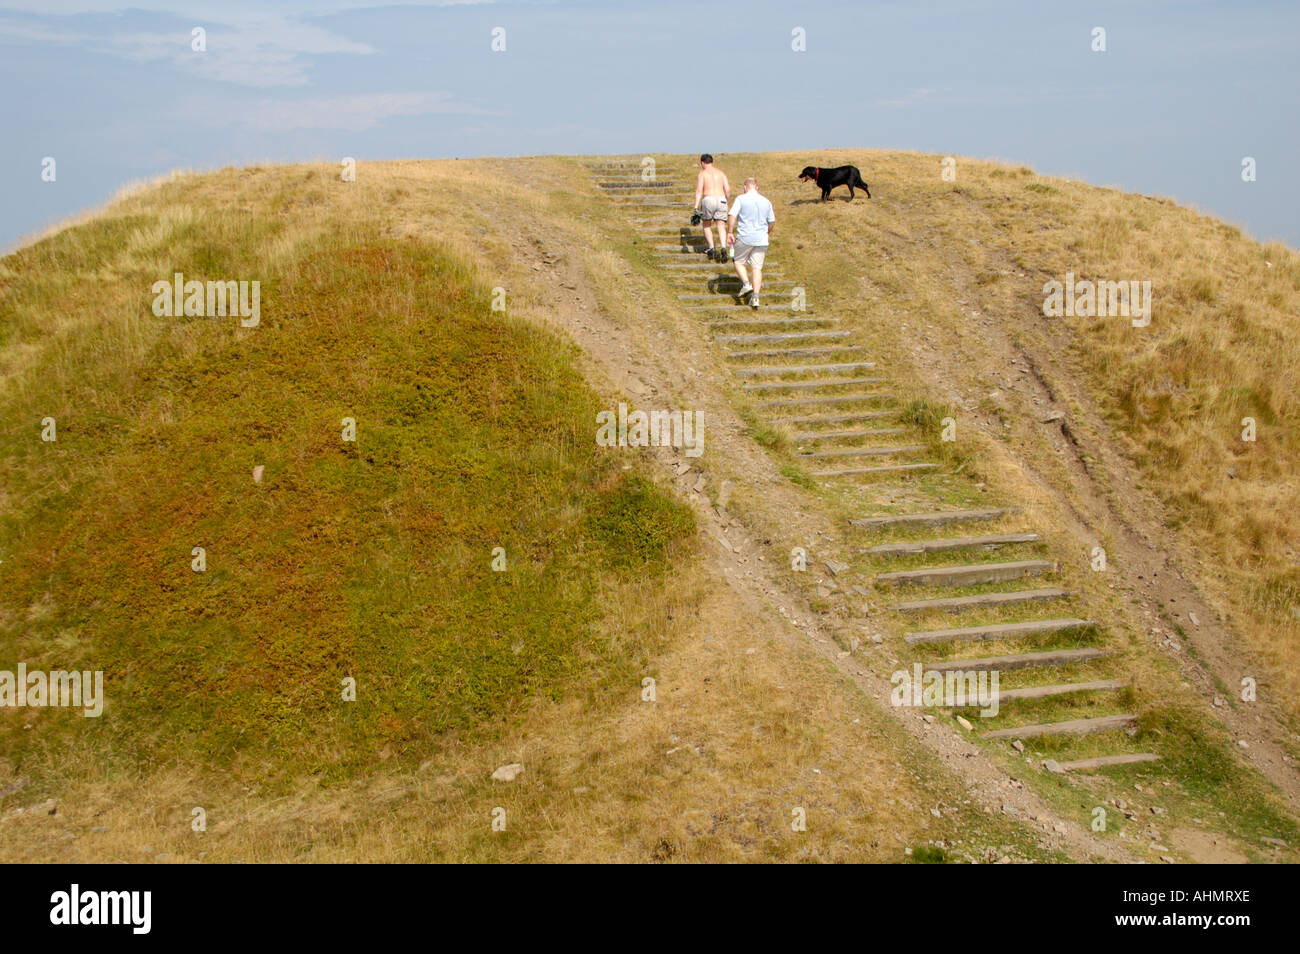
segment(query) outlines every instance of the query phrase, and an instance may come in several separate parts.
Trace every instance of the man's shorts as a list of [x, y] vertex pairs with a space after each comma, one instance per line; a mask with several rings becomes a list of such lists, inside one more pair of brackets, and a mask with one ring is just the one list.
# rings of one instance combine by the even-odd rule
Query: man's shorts
[[768, 245], [749, 245], [737, 239], [734, 244], [734, 260], [737, 265], [750, 265], [757, 268], [762, 268]]
[[700, 204], [701, 217], [704, 222], [717, 221], [726, 221], [728, 217], [728, 206], [724, 196], [704, 196]]

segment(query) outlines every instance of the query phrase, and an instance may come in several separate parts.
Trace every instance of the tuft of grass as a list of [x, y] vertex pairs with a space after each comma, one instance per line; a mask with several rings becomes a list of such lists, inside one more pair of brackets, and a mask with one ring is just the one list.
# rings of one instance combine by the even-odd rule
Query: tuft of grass
[[787, 433], [777, 426], [758, 418], [757, 414], [750, 408], [742, 408], [740, 415], [746, 426], [746, 434], [766, 449], [781, 452], [788, 451], [791, 443]]
[[944, 864], [948, 860], [945, 850], [934, 845], [924, 844], [914, 848], [910, 857], [912, 863], [919, 864]]
[[800, 467], [792, 463], [787, 463], [780, 466], [779, 472], [789, 480], [797, 485], [806, 489], [814, 489], [816, 485], [812, 478]]
[[671, 549], [696, 532], [695, 511], [669, 497], [644, 476], [631, 472], [620, 476], [612, 487], [601, 492], [587, 514], [587, 529], [592, 538], [601, 545], [605, 564], [622, 569], [662, 566]]

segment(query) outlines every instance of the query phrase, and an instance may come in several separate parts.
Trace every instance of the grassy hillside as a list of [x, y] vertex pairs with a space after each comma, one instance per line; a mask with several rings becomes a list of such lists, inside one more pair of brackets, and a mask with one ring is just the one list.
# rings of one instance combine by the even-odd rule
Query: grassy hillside
[[[18, 762], [60, 758], [74, 737], [108, 765], [203, 758], [252, 781], [269, 772], [342, 773], [380, 758], [417, 754], [447, 730], [471, 730], [542, 694], [568, 692], [595, 663], [609, 678], [654, 645], [627, 647], [602, 635], [599, 597], [616, 565], [628, 574], [662, 572], [671, 545], [690, 535], [693, 515], [597, 449], [589, 433], [597, 401], [569, 363], [570, 348], [525, 324], [489, 312], [490, 291], [444, 251], [415, 243], [368, 239], [366, 226], [302, 243], [272, 264], [282, 226], [220, 211], [153, 226], [136, 217], [101, 219], [21, 253], [6, 263], [4, 298], [12, 386], [6, 389], [3, 479], [9, 497], [4, 516], [6, 654], [44, 668], [104, 669], [110, 718], [94, 721], [49, 710], [5, 722], [5, 750]], [[155, 319], [141, 290], [172, 269], [196, 276], [266, 276], [264, 323], [245, 330], [230, 318]], [[57, 421], [57, 441], [41, 442], [33, 425], [49, 415]], [[342, 702], [343, 678], [357, 680], [357, 702]], [[194, 546], [206, 550], [206, 570], [192, 569]], [[505, 548], [505, 572], [491, 569], [495, 547]], [[346, 417], [356, 420], [357, 440], [341, 439]]]
[[[756, 173], [780, 220], [772, 260], [805, 286], [813, 309], [844, 318], [906, 401], [902, 417], [956, 476], [827, 492], [808, 478], [784, 431], [744, 424], [747, 404], [650, 254], [572, 159], [364, 163], [350, 184], [331, 166], [258, 168], [168, 179], [0, 261], [0, 667], [104, 669], [106, 714], [0, 709], [0, 844], [6, 858], [108, 860], [853, 860], [1061, 858], [1036, 829], [977, 804], [964, 763], [943, 762], [877, 707], [858, 677], [890, 665], [891, 646], [862, 649], [863, 621], [835, 617], [816, 575], [783, 572], [792, 544], [856, 559], [847, 518], [931, 500], [976, 507], [993, 492], [1031, 508], [1066, 576], [1101, 612], [1143, 706], [1138, 746], [1163, 752], [1161, 799], [1182, 826], [1220, 817], [1252, 855], [1260, 835], [1292, 837], [1292, 820], [1186, 681], [1188, 654], [1188, 612], [1139, 557], [1167, 545], [1226, 618], [1225, 656], [1210, 666], [1234, 711], [1236, 675], [1261, 673], [1262, 698], [1295, 717], [1297, 649], [1291, 414], [1298, 256], [1169, 203], [964, 159], [946, 182], [938, 155], [852, 152], [718, 157], [734, 180]], [[704, 409], [708, 451], [683, 475], [670, 449], [634, 453], [595, 445], [594, 412], [618, 402]], [[1076, 277], [1153, 281], [1153, 323], [1043, 317], [1043, 282]], [[154, 315], [151, 285], [180, 271], [189, 279], [261, 281], [261, 322]], [[1147, 775], [1119, 773], [1079, 786], [1029, 775], [1055, 809], [1085, 830], [1093, 808]], [[861, 165], [875, 198], [824, 204], [794, 176], [805, 163]], [[1087, 572], [1093, 542], [1112, 553], [1111, 575]], [[516, 783], [492, 782], [492, 769], [517, 760], [527, 767]], [[932, 433], [948, 414], [960, 422], [956, 445]], [[790, 830], [791, 806], [808, 808], [808, 832]], [[1259, 441], [1238, 440], [1245, 415], [1258, 419]], [[195, 805], [209, 812], [207, 833], [190, 829]], [[1092, 755], [1088, 739], [1044, 746]], [[489, 826], [497, 807], [511, 820], [505, 833]], [[56, 420], [57, 441], [41, 441], [44, 418]]]
[[[6, 859], [111, 861], [905, 859], [905, 846], [966, 840], [972, 856], [1055, 857], [1013, 820], [981, 816], [953, 776], [922, 753], [769, 607], [747, 604], [699, 557], [695, 512], [654, 455], [596, 447], [593, 412], [629, 396], [548, 325], [599, 314], [629, 341], [645, 330], [634, 305], [615, 285], [608, 216], [575, 191], [570, 163], [542, 161], [363, 164], [357, 183], [342, 183], [334, 166], [258, 168], [168, 179], [0, 261], [0, 404], [5, 452], [0, 463], [0, 667], [104, 669], [107, 701], [101, 719], [53, 709], [0, 709], [0, 839]], [[180, 271], [188, 279], [261, 281], [261, 321], [154, 315], [152, 285]], [[510, 785], [489, 779], [496, 766], [520, 760], [526, 772]], [[791, 804], [809, 807], [808, 833], [790, 831]], [[660, 681], [658, 702], [642, 701], [646, 677]], [[508, 290], [506, 313], [490, 309], [496, 287]], [[55, 419], [57, 440], [41, 441], [43, 419]], [[506, 571], [492, 570], [495, 547], [505, 548]], [[496, 808], [510, 821], [504, 833], [490, 827]], [[344, 418], [356, 421], [356, 442], [343, 440]], [[356, 702], [342, 698], [347, 677], [356, 680]], [[209, 828], [191, 827], [200, 806]]]

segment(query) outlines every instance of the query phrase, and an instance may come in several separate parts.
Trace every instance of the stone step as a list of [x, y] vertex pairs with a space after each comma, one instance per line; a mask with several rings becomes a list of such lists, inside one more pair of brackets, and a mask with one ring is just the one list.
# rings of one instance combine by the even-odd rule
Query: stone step
[[1000, 739], [1004, 738], [1019, 739], [1061, 735], [1079, 735], [1121, 730], [1132, 726], [1136, 721], [1136, 715], [1132, 714], [1115, 715], [1068, 720], [1060, 722], [1022, 726], [1018, 728], [993, 730], [982, 733], [982, 737], [988, 739]]
[[951, 671], [973, 672], [995, 670], [1012, 670], [1025, 668], [1057, 667], [1096, 660], [1108, 656], [1108, 651], [1089, 648], [1085, 649], [1059, 650], [999, 656], [948, 660], [942, 662], [923, 664], [924, 671], [946, 672]]
[[998, 696], [999, 702], [1047, 698], [1081, 692], [1115, 691], [1124, 688], [1126, 684], [1118, 680], [1099, 680], [1093, 681], [1029, 687], [1019, 689], [999, 690]]
[[1001, 624], [992, 624], [969, 627], [924, 631], [907, 634], [903, 640], [910, 645], [941, 643], [952, 641], [987, 641], [999, 639], [1017, 638], [1027, 635], [1056, 632], [1093, 625], [1093, 621], [1073, 618], [1060, 618]]
[[776, 423], [784, 425], [825, 423], [830, 424], [879, 419], [898, 415], [896, 409], [889, 410], [865, 411], [848, 413], [804, 415], [774, 419]]
[[804, 381], [748, 382], [741, 387], [746, 392], [760, 392], [784, 390], [801, 391], [812, 391], [850, 386], [854, 386], [885, 383], [886, 379], [877, 377], [856, 377], [852, 378], [832, 378], [820, 380]]
[[778, 366], [762, 366], [738, 368], [733, 372], [738, 376], [772, 376], [793, 373], [834, 373], [864, 369], [870, 369], [875, 367], [875, 362], [851, 362], [853, 363], [796, 365]]
[[[678, 301], [706, 301], [724, 297], [737, 298], [740, 285], [738, 283], [734, 290], [719, 290], [701, 293], [680, 293], [675, 296]], [[787, 292], [778, 292], [779, 297], [790, 294]], [[766, 281], [764, 297], [768, 297]], [[774, 281], [774, 285], [779, 284]]]
[[690, 194], [674, 193], [668, 193], [661, 199], [657, 197], [653, 199], [636, 196], [627, 196], [607, 195], [606, 199], [618, 207], [625, 208], [653, 209], [674, 207], [683, 209], [682, 215], [688, 222], [691, 214], [688, 204], [691, 198]]
[[705, 322], [709, 328], [718, 328], [724, 326], [759, 327], [802, 325], [823, 325], [836, 322], [840, 319], [828, 318], [782, 318], [778, 317], [766, 318], [722, 318]]
[[810, 476], [820, 478], [858, 476], [864, 476], [890, 472], [901, 472], [933, 469], [940, 466], [936, 463], [924, 462], [917, 463], [886, 465], [826, 471], [813, 471]]
[[[702, 226], [692, 226], [686, 223], [676, 223], [670, 224], [638, 226], [634, 227], [637, 237], [646, 241], [660, 240], [670, 242], [686, 239], [703, 243], [707, 241]], [[716, 245], [716, 229], [711, 229], [709, 234], [714, 235]]]
[[[682, 294], [687, 289], [705, 289], [711, 294], [733, 293], [732, 288], [738, 289], [741, 283], [733, 271], [729, 271], [724, 274], [712, 275], [701, 273], [671, 271], [664, 274], [669, 286], [675, 294]], [[795, 284], [792, 280], [779, 277], [783, 274], [778, 265], [771, 274], [764, 270], [764, 292], [770, 287], [777, 289], [781, 297], [787, 297], [792, 294], [792, 290]]]
[[927, 449], [926, 445], [904, 445], [900, 446], [878, 446], [847, 448], [821, 451], [814, 451], [800, 452], [797, 456], [801, 459], [817, 460], [843, 458], [878, 456], [889, 456], [907, 453], [917, 453]]
[[688, 305], [679, 306], [684, 310], [691, 311], [708, 311], [715, 312], [726, 311], [736, 313], [742, 313], [746, 311], [767, 311], [772, 312], [779, 311], [792, 312], [796, 314], [805, 314], [809, 311], [805, 309], [795, 309], [789, 304], [761, 304], [756, 307], [747, 303], [729, 302], [719, 302], [714, 304]]
[[821, 432], [815, 431], [798, 432], [793, 435], [793, 439], [800, 442], [826, 440], [845, 440], [872, 437], [897, 435], [905, 433], [908, 429], [899, 427], [879, 428]]
[[1058, 588], [1043, 588], [1039, 589], [981, 594], [970, 596], [932, 599], [902, 602], [888, 606], [889, 610], [902, 612], [934, 610], [944, 610], [952, 612], [958, 612], [976, 608], [981, 608], [1035, 601], [1067, 598], [1071, 595], [1070, 591]]
[[1079, 771], [1088, 771], [1111, 766], [1156, 761], [1160, 759], [1159, 755], [1152, 753], [1134, 753], [1099, 757], [1057, 763], [1057, 768], [1064, 772]]
[[[800, 348], [771, 349], [744, 351], [734, 351], [725, 353], [724, 357], [729, 360], [734, 360], [742, 358], [819, 357], [831, 354], [865, 350], [861, 345], [840, 345], [839, 346]], [[875, 362], [864, 363], [864, 366], [875, 367]]]
[[972, 548], [1036, 542], [1041, 538], [1035, 533], [1014, 533], [961, 538], [937, 539], [884, 544], [860, 550], [860, 553], [876, 556], [889, 556], [919, 554]]
[[866, 392], [861, 394], [849, 395], [778, 400], [762, 402], [757, 405], [761, 409], [787, 407], [829, 405], [856, 403], [864, 401], [895, 400], [897, 395], [880, 392]]
[[[723, 271], [721, 266], [715, 264], [714, 268], [721, 270], [715, 275], [709, 275], [672, 271], [665, 276], [673, 288], [698, 288], [702, 286], [712, 290], [721, 285], [734, 285], [738, 288], [741, 283], [734, 271], [727, 270]], [[794, 282], [790, 279], [778, 278], [768, 273], [765, 267], [764, 272], [764, 288], [771, 286], [793, 286]], [[780, 274], [780, 267], [774, 267], [774, 273]]]
[[941, 526], [949, 523], [996, 519], [1008, 515], [1021, 513], [1020, 508], [989, 508], [980, 509], [884, 516], [854, 519], [849, 522], [856, 526], [875, 528], [899, 526]]
[[734, 335], [716, 335], [714, 339], [718, 343], [731, 344], [764, 343], [803, 340], [817, 340], [845, 338], [850, 336], [850, 332], [838, 330], [818, 330], [798, 332], [786, 332], [766, 334]]
[[[717, 264], [709, 265], [705, 263], [694, 265], [660, 265], [661, 268], [674, 270], [667, 272], [665, 276], [673, 287], [699, 287], [703, 283], [708, 288], [710, 283], [735, 283], [739, 286], [739, 279], [732, 270], [720, 271], [723, 267]], [[774, 284], [793, 285], [791, 280], [775, 277], [783, 274], [779, 266], [774, 266], [771, 272], [764, 268], [764, 287], [770, 283]], [[706, 268], [714, 269], [718, 274], [708, 275], [688, 270]], [[685, 271], [679, 271], [675, 269], [688, 269]]]
[[948, 585], [955, 586], [1002, 582], [1043, 574], [1054, 569], [1053, 562], [1042, 560], [1020, 561], [905, 570], [881, 574], [876, 577], [877, 582], [887, 582], [920, 585]]
[[595, 180], [598, 187], [609, 194], [645, 194], [652, 195], [662, 193], [680, 194], [682, 190], [679, 183], [668, 181], [643, 182], [625, 177], [614, 177], [610, 178], [599, 178]]
[[[715, 271], [721, 276], [734, 276], [734, 271], [723, 271], [724, 266], [719, 263], [699, 262], [677, 262], [671, 261], [663, 263], [659, 267], [664, 269], [681, 270], [698, 270], [705, 269]], [[768, 265], [764, 265], [764, 271], [765, 278], [768, 273]], [[773, 266], [777, 269], [781, 266]], [[679, 256], [668, 256], [674, 258]]]

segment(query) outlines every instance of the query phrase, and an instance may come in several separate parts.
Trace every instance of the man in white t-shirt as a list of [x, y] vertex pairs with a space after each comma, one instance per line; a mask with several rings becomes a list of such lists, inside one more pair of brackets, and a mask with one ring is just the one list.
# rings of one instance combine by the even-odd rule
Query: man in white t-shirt
[[[758, 309], [762, 283], [762, 268], [775, 218], [771, 202], [758, 192], [755, 177], [745, 179], [743, 193], [735, 199], [729, 212], [727, 242], [734, 247], [734, 264], [742, 285], [739, 294], [742, 299], [748, 294], [751, 307]], [[745, 266], [753, 267], [753, 281], [751, 285]]]

